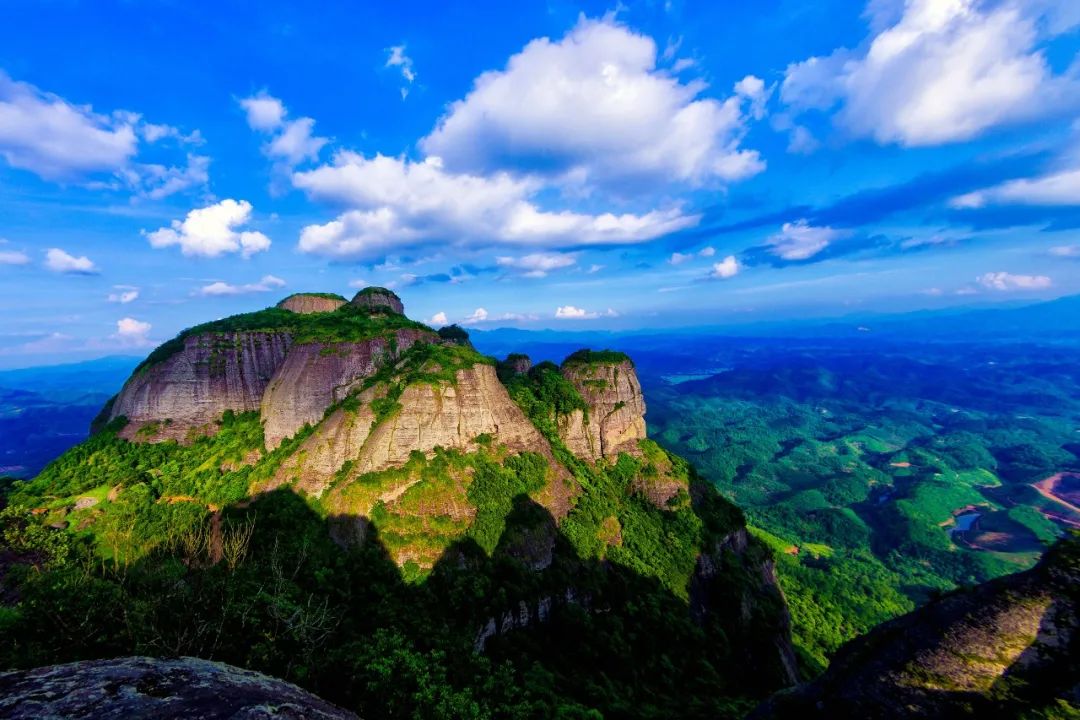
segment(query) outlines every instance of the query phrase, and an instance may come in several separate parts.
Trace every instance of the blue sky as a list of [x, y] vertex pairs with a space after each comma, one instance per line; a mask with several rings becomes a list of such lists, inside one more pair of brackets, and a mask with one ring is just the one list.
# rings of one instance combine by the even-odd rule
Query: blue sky
[[1080, 292], [1080, 8], [1073, 0], [926, 0], [703, 2], [368, 3], [287, 3], [61, 2], [7, 0], [0, 35], [0, 367], [145, 350], [196, 322], [266, 306], [294, 291], [353, 292], [367, 283], [394, 287], [414, 318], [479, 327], [627, 328], [696, 325], [1044, 299]]

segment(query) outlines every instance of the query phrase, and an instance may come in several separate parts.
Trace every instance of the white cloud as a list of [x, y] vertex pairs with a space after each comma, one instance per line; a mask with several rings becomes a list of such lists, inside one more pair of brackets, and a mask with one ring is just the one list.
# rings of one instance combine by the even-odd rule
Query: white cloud
[[152, 324], [127, 317], [120, 319], [117, 323], [117, 331], [111, 337], [126, 346], [135, 347], [144, 347], [153, 344], [148, 335], [152, 328]]
[[107, 300], [114, 303], [127, 304], [137, 299], [140, 294], [139, 288], [132, 286], [118, 285], [113, 287], [115, 292], [108, 293]]
[[708, 246], [701, 249], [698, 254], [699, 256], [707, 258], [712, 257], [716, 254], [716, 249], [710, 246]]
[[[128, 189], [140, 194], [160, 198], [193, 186], [205, 184], [207, 158], [189, 156], [186, 169], [137, 161], [140, 135], [148, 142], [155, 142], [167, 136], [174, 136], [183, 143], [198, 144], [202, 139], [197, 130], [186, 136], [171, 126], [142, 123], [140, 115], [119, 110], [107, 115], [95, 112], [88, 106], [75, 105], [58, 96], [44, 92], [29, 84], [15, 81], [0, 70], [0, 156], [11, 166], [30, 171], [47, 180], [88, 182], [89, 178], [98, 178], [89, 185], [110, 189]], [[176, 176], [184, 176], [184, 182], [176, 180]], [[103, 175], [112, 178], [106, 181], [100, 179]]]
[[170, 125], [145, 123], [139, 129], [143, 139], [150, 143], [155, 143], [167, 139], [172, 139], [183, 144], [196, 145], [201, 145], [206, 142], [198, 129], [188, 134], [184, 134], [180, 129]]
[[188, 154], [186, 167], [167, 166], [156, 164], [143, 164], [139, 166], [139, 179], [132, 178], [132, 184], [142, 186], [140, 195], [152, 199], [161, 199], [190, 188], [202, 186], [209, 182], [208, 170], [210, 162], [210, 157]]
[[820, 143], [806, 127], [801, 125], [795, 125], [791, 128], [787, 150], [788, 153], [800, 155], [810, 155], [817, 151], [820, 147]]
[[354, 279], [350, 280], [348, 284], [350, 288], [359, 289], [363, 289], [370, 286], [372, 284], [367, 281], [363, 279]]
[[197, 294], [205, 296], [228, 296], [264, 292], [268, 292], [285, 286], [286, 282], [280, 278], [270, 275], [266, 275], [259, 282], [241, 285], [233, 285], [220, 281], [212, 283], [200, 288]]
[[74, 256], [59, 248], [49, 248], [46, 253], [45, 267], [56, 273], [88, 275], [97, 274], [98, 270], [93, 262], [87, 256]]
[[1021, 275], [1004, 272], [988, 272], [977, 278], [977, 282], [984, 287], [996, 291], [1022, 291], [1048, 289], [1052, 286], [1051, 278], [1041, 275]]
[[760, 120], [766, 115], [766, 105], [776, 86], [766, 87], [763, 80], [753, 75], [748, 75], [734, 85], [734, 90], [737, 95], [746, 99], [750, 105], [750, 113], [754, 119]]
[[401, 96], [404, 101], [409, 92], [409, 88], [416, 78], [416, 73], [413, 67], [413, 62], [411, 58], [405, 54], [405, 45], [399, 45], [385, 49], [388, 56], [384, 67], [395, 67], [399, 68], [402, 77], [406, 84], [400, 89]]
[[844, 236], [846, 232], [826, 226], [822, 227], [811, 226], [804, 220], [800, 220], [793, 223], [786, 223], [782, 225], [781, 232], [769, 237], [766, 243], [771, 253], [785, 260], [795, 261], [808, 259], [824, 250], [834, 240]]
[[898, 3], [874, 1], [868, 12], [876, 35], [860, 50], [839, 49], [828, 57], [815, 57], [788, 67], [781, 91], [782, 100], [797, 109], [829, 110], [840, 104], [836, 122], [854, 135], [906, 146], [932, 145], [970, 139], [991, 128], [1030, 119], [1058, 110], [1076, 90], [1074, 78], [1054, 75], [1040, 45], [1048, 36], [1065, 31], [1074, 23], [1062, 0], [984, 2], [980, 0], [908, 0], [900, 10]]
[[306, 160], [317, 161], [320, 150], [328, 142], [327, 138], [314, 136], [313, 131], [315, 120], [305, 117], [286, 123], [279, 134], [271, 140], [265, 148], [265, 152], [271, 157], [280, 158], [285, 161], [291, 166], [295, 166]]
[[32, 171], [47, 180], [66, 180], [97, 172], [113, 172], [123, 169], [136, 154], [138, 142], [132, 118], [128, 114], [108, 116], [93, 112], [89, 107], [72, 105], [60, 97], [42, 92], [27, 83], [16, 82], [0, 71], [0, 153], [11, 166]]
[[606, 266], [598, 264], [592, 264], [587, 271], [588, 274], [595, 274], [601, 270]]
[[949, 202], [953, 207], [961, 209], [978, 208], [993, 204], [1008, 204], [1054, 206], [1069, 206], [1080, 205], [1080, 168], [1045, 175], [1033, 178], [1011, 180], [990, 188], [955, 197]]
[[577, 261], [575, 254], [549, 253], [534, 253], [519, 257], [500, 256], [495, 260], [499, 266], [521, 270], [526, 277], [545, 277], [550, 271], [569, 267], [575, 265]]
[[246, 112], [249, 126], [254, 130], [272, 136], [263, 147], [264, 154], [279, 164], [278, 170], [283, 173], [307, 160], [316, 161], [322, 148], [329, 142], [328, 138], [313, 135], [315, 120], [309, 117], [302, 117], [295, 120], [286, 120], [288, 111], [280, 100], [269, 95], [265, 91], [253, 96], [238, 101]]
[[184, 221], [174, 220], [169, 228], [164, 227], [149, 233], [142, 231], [153, 248], [163, 248], [178, 245], [184, 255], [193, 256], [216, 257], [222, 254], [240, 252], [244, 258], [268, 249], [272, 243], [267, 236], [258, 231], [238, 231], [237, 227], [249, 223], [252, 207], [249, 202], [226, 199], [214, 205], [190, 211]]
[[428, 323], [431, 325], [441, 327], [449, 324], [447, 316], [445, 312], [441, 311], [436, 313], [429, 319]]
[[465, 325], [480, 323], [487, 320], [489, 314], [487, 310], [481, 307], [474, 310], [474, 312], [462, 321]]
[[263, 132], [270, 132], [279, 128], [282, 124], [286, 115], [286, 109], [280, 100], [269, 95], [265, 91], [253, 96], [241, 99], [239, 103], [246, 112], [248, 124], [252, 129]]
[[1080, 258], [1080, 245], [1071, 245], [1067, 246], [1058, 246], [1050, 248], [1049, 254], [1056, 257], [1071, 258]]
[[[762, 171], [765, 165], [757, 152], [739, 147], [745, 131], [744, 96], [737, 94], [724, 100], [700, 97], [706, 86], [700, 80], [686, 84], [657, 66], [657, 50], [653, 39], [634, 32], [610, 19], [582, 20], [562, 40], [535, 39], [508, 61], [504, 69], [481, 74], [465, 99], [453, 103], [434, 131], [419, 143], [427, 154], [443, 158], [447, 167], [457, 172], [485, 173], [526, 166], [574, 185], [603, 187], [623, 192], [633, 187], [653, 189], [655, 182], [678, 182], [693, 186], [740, 180]], [[740, 82], [745, 92], [754, 92], [753, 82]]]
[[30, 262], [30, 258], [26, 253], [19, 251], [0, 251], [0, 265], [25, 265]]
[[735, 256], [729, 255], [720, 262], [713, 264], [710, 277], [717, 279], [728, 279], [735, 276], [739, 272], [741, 268]]
[[447, 172], [436, 158], [418, 162], [378, 155], [370, 159], [353, 152], [339, 152], [333, 164], [293, 174], [293, 183], [313, 198], [343, 204], [351, 208], [332, 222], [304, 227], [298, 244], [301, 251], [339, 258], [376, 259], [389, 253], [447, 241], [463, 247], [482, 245], [558, 247], [640, 243], [698, 223], [699, 216], [686, 216], [676, 207], [640, 214], [586, 214], [569, 211], [544, 211], [529, 199], [542, 188], [535, 181], [498, 173], [487, 177]]
[[558, 307], [555, 312], [555, 318], [560, 319], [574, 320], [589, 319], [596, 319], [600, 317], [618, 317], [619, 313], [610, 308], [603, 313], [590, 311], [570, 305]]
[[669, 263], [673, 265], [678, 265], [684, 262], [693, 258], [693, 254], [685, 254], [677, 252], [673, 252], [669, 259]]

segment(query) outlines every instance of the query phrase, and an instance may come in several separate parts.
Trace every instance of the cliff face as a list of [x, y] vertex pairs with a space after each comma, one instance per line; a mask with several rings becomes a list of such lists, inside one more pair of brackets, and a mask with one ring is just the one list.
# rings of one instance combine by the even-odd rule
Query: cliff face
[[575, 387], [588, 405], [587, 413], [577, 410], [559, 420], [560, 434], [568, 448], [581, 458], [595, 461], [600, 458], [615, 458], [620, 452], [638, 453], [637, 442], [646, 437], [645, 413], [646, 409], [642, 392], [633, 364], [628, 359], [616, 362], [569, 362], [563, 365], [563, 374]]
[[[275, 485], [294, 483], [306, 493], [321, 496], [345, 464], [349, 462], [349, 474], [342, 480], [403, 465], [413, 452], [429, 453], [438, 447], [468, 452], [480, 449], [479, 440], [486, 436], [485, 445], [504, 447], [511, 452], [537, 451], [552, 463], [554, 471], [547, 507], [556, 516], [563, 516], [569, 508], [571, 491], [569, 475], [555, 460], [549, 444], [510, 398], [491, 365], [477, 364], [456, 372], [453, 383], [414, 382], [403, 389], [394, 409], [384, 418], [378, 418], [376, 403], [385, 400], [386, 386], [374, 386], [360, 393], [357, 408], [342, 408], [333, 412], [280, 468], [275, 478]], [[365, 515], [372, 508], [362, 507], [354, 509]]]
[[307, 423], [313, 424], [320, 420], [328, 407], [348, 395], [358, 382], [374, 374], [387, 363], [392, 361], [419, 340], [433, 338], [432, 334], [425, 331], [403, 329], [396, 332], [392, 338], [381, 337], [361, 342], [332, 344], [312, 343], [293, 347], [267, 387], [261, 403], [261, 409], [267, 449], [276, 448], [284, 439], [292, 436]]
[[1015, 717], [1021, 707], [1030, 710], [1054, 706], [1058, 699], [1080, 703], [1080, 537], [1057, 544], [1035, 568], [945, 596], [915, 611], [883, 625], [843, 646], [823, 676], [794, 692], [778, 695], [755, 712], [755, 718], [870, 717], [874, 718]]
[[346, 303], [345, 299], [321, 294], [295, 294], [278, 303], [277, 307], [301, 314], [309, 314], [335, 311]]
[[96, 718], [100, 720], [178, 720], [182, 719], [223, 720], [241, 718], [249, 720], [357, 720], [355, 716], [291, 684], [255, 672], [196, 658], [160, 659], [144, 657], [127, 657], [50, 666], [23, 671], [0, 673], [0, 716], [14, 720], [38, 720], [44, 718]]
[[[182, 349], [164, 361], [135, 374], [125, 385], [113, 404], [110, 419], [125, 415], [130, 421], [122, 433], [129, 439], [147, 439], [153, 441], [168, 439], [184, 440], [190, 431], [210, 427], [226, 411], [245, 412], [259, 409], [265, 389], [284, 362], [292, 344], [291, 336], [284, 333], [235, 333], [186, 337]], [[152, 434], [139, 434], [139, 429], [151, 422], [158, 429]]]

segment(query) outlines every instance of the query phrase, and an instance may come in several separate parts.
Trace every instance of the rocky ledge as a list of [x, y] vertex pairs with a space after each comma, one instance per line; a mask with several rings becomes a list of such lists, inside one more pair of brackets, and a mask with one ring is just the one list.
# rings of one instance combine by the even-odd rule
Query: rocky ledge
[[357, 720], [355, 716], [289, 683], [251, 671], [195, 658], [157, 659], [146, 657], [125, 657], [115, 659], [79, 662], [20, 671], [0, 673], [0, 717], [16, 720], [40, 720], [68, 718], [92, 718], [99, 720], [243, 719], [248, 720]]

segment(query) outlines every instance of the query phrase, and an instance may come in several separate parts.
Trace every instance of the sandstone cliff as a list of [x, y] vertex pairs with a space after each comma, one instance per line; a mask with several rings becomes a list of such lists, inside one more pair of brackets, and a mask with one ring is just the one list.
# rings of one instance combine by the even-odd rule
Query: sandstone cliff
[[[347, 462], [350, 473], [337, 479], [346, 481], [365, 473], [376, 472], [404, 464], [414, 452], [429, 453], [438, 447], [469, 452], [479, 449], [481, 439], [488, 446], [503, 447], [512, 452], [532, 451], [543, 455], [553, 464], [552, 488], [544, 497], [548, 509], [556, 516], [565, 515], [569, 508], [572, 486], [568, 474], [555, 460], [549, 444], [510, 398], [491, 365], [479, 363], [455, 372], [453, 383], [414, 382], [405, 387], [395, 402], [396, 407], [380, 418], [375, 400], [385, 400], [386, 385], [372, 386], [359, 394], [356, 407], [341, 407], [327, 417], [280, 468], [275, 478], [275, 485], [293, 483], [306, 493], [321, 496]], [[366, 514], [371, 507], [353, 507], [355, 511]]]
[[300, 314], [331, 312], [346, 304], [346, 300], [342, 297], [328, 294], [312, 293], [299, 293], [288, 297], [278, 303], [276, 307]]
[[433, 338], [432, 333], [420, 330], [402, 329], [387, 337], [379, 337], [361, 342], [328, 344], [314, 343], [299, 345], [292, 348], [266, 388], [261, 404], [266, 447], [273, 449], [308, 423], [314, 424], [322, 418], [327, 408], [348, 395], [358, 382], [373, 375], [387, 363], [392, 362], [418, 340]]
[[[227, 410], [241, 412], [259, 410], [265, 390], [276, 372], [281, 368], [292, 344], [292, 337], [285, 333], [256, 332], [250, 333], [233, 332], [220, 334], [189, 336], [182, 341], [182, 348], [164, 361], [137, 371], [126, 384], [112, 405], [110, 419], [125, 416], [129, 421], [123, 435], [130, 439], [162, 440], [167, 439], [184, 440], [190, 431], [210, 427]], [[138, 433], [147, 423], [152, 423], [153, 433]]]
[[633, 365], [628, 358], [617, 353], [589, 353], [572, 355], [563, 363], [562, 372], [582, 396], [589, 408], [585, 411], [577, 410], [559, 419], [560, 434], [568, 448], [581, 458], [595, 461], [601, 458], [615, 458], [620, 452], [638, 453], [637, 442], [646, 437], [645, 415], [646, 409], [640, 385]]

